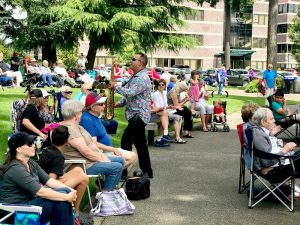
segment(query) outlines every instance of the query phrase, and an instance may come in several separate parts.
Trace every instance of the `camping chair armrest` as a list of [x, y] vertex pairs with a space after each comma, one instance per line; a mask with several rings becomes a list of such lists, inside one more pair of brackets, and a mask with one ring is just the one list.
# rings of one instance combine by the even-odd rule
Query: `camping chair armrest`
[[65, 164], [86, 164], [86, 160], [80, 159], [77, 159], [73, 160], [65, 160]]

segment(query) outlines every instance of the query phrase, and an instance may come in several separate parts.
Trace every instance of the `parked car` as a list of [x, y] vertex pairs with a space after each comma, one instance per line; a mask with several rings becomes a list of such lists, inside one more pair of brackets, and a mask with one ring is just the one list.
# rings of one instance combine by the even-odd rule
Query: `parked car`
[[216, 82], [216, 70], [212, 68], [213, 69], [209, 69], [205, 71], [202, 75], [203, 79], [207, 85], [211, 85]]
[[290, 72], [298, 76], [300, 76], [300, 72], [293, 68], [286, 68], [288, 69], [284, 69], [284, 71]]
[[245, 87], [250, 81], [249, 74], [248, 76], [248, 71], [244, 69], [231, 69], [231, 71], [230, 75], [227, 76], [228, 80], [228, 85], [242, 86]]

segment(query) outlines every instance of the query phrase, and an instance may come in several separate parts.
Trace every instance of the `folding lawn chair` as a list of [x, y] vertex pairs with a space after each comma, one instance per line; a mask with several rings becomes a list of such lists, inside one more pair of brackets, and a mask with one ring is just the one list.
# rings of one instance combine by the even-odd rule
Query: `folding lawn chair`
[[[39, 217], [42, 213], [42, 207], [38, 206], [31, 205], [13, 204], [0, 203], [0, 210], [2, 210], [6, 212], [8, 212], [9, 213], [2, 216], [4, 217], [0, 218], [0, 224], [7, 223], [6, 220], [12, 216], [13, 214], [20, 213], [22, 214], [25, 213], [22, 217], [24, 218], [25, 216], [25, 214], [31, 214], [31, 218], [33, 219], [37, 219], [39, 220]], [[39, 221], [37, 221], [38, 222], [33, 224], [39, 224]], [[17, 221], [21, 224], [22, 221]], [[15, 222], [17, 219], [18, 218], [15, 218]], [[31, 222], [30, 224], [32, 224]]]
[[[66, 170], [73, 164], [81, 164], [84, 171], [86, 174], [86, 160], [79, 159], [77, 160], [65, 160], [65, 164], [67, 164], [65, 170]], [[100, 174], [98, 175], [88, 175], [89, 178], [95, 178], [97, 179], [97, 183], [100, 189], [101, 189], [100, 177], [101, 179], [102, 175]], [[88, 194], [89, 202], [91, 209], [93, 209], [93, 206], [91, 198], [91, 194], [90, 189], [88, 184], [87, 186], [87, 190]]]
[[[249, 127], [245, 130], [249, 143], [249, 150], [251, 153], [250, 183], [249, 197], [248, 202], [248, 208], [251, 209], [253, 208], [269, 196], [274, 198], [286, 207], [289, 211], [294, 212], [294, 193], [295, 177], [296, 173], [294, 165], [293, 160], [296, 156], [286, 156], [274, 154], [258, 150], [253, 148], [253, 135], [251, 127]], [[285, 176], [284, 178], [279, 178], [276, 180], [268, 181], [265, 176], [260, 173], [254, 170], [254, 160], [258, 159], [277, 160], [280, 165], [281, 160], [289, 159], [292, 166], [293, 171]], [[263, 190], [258, 191], [255, 187], [255, 181], [259, 181], [263, 186]]]
[[243, 123], [237, 125], [237, 131], [241, 147], [240, 161], [240, 165], [239, 182], [239, 193], [241, 193], [245, 191], [249, 186], [250, 185], [250, 181], [249, 180], [246, 184], [245, 177], [245, 152], [244, 131], [245, 124]]

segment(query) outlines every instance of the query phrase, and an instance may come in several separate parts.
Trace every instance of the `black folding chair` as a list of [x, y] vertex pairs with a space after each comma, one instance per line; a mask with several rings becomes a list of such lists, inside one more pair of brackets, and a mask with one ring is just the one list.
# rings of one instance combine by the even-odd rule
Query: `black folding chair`
[[[274, 154], [258, 150], [253, 148], [253, 139], [252, 130], [249, 126], [244, 132], [247, 133], [248, 141], [251, 141], [251, 144], [249, 144], [251, 153], [251, 158], [250, 181], [250, 186], [248, 206], [251, 209], [257, 205], [269, 196], [273, 196], [290, 211], [293, 212], [294, 210], [294, 193], [295, 177], [296, 173], [294, 165], [293, 159], [298, 156], [286, 156]], [[282, 160], [289, 159], [292, 168], [292, 172], [288, 174], [284, 177], [281, 177], [276, 180], [268, 181], [266, 177], [259, 172], [254, 170], [253, 162], [258, 159], [274, 160], [272, 159], [278, 160], [279, 165]], [[255, 181], [259, 181], [262, 184], [263, 188], [262, 190], [258, 191], [255, 188]], [[287, 193], [282, 190], [288, 189]], [[254, 188], [256, 192], [254, 195]]]

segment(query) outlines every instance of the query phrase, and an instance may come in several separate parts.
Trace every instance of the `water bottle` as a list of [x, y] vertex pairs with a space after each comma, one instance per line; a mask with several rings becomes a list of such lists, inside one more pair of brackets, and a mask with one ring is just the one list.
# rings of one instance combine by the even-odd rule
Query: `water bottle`
[[39, 154], [42, 147], [42, 144], [43, 142], [41, 137], [37, 137], [35, 143], [37, 154]]

